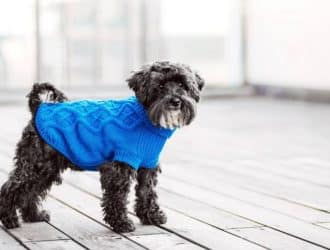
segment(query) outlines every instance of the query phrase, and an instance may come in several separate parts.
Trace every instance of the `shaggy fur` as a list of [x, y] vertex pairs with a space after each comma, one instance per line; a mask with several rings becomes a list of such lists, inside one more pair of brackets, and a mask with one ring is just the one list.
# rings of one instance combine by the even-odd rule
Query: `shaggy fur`
[[139, 168], [137, 176], [137, 184], [135, 188], [136, 193], [136, 197], [135, 212], [140, 219], [142, 223], [147, 225], [150, 224], [154, 224], [158, 225], [166, 223], [167, 218], [163, 211], [162, 211], [157, 203], [157, 194], [155, 190], [157, 183], [157, 172], [161, 170], [159, 166], [155, 169]]
[[103, 189], [103, 196], [101, 204], [104, 214], [104, 221], [111, 225], [116, 232], [127, 232], [134, 231], [135, 228], [133, 223], [127, 216], [127, 209], [126, 207], [128, 194], [132, 180], [135, 170], [128, 165], [124, 163], [118, 162], [113, 162], [104, 165], [100, 168], [101, 178], [100, 176], [102, 191]]
[[[39, 105], [42, 101], [40, 95], [45, 94], [47, 102], [63, 102], [68, 100], [64, 94], [48, 83], [34, 84], [29, 96], [29, 108], [33, 117], [24, 130], [21, 138], [17, 145], [14, 161], [15, 167], [9, 175], [9, 179], [2, 185], [0, 193], [0, 220], [6, 228], [14, 228], [19, 226], [17, 210], [21, 213], [24, 222], [49, 221], [50, 217], [48, 213], [40, 208], [40, 204], [53, 184], [61, 184], [61, 173], [68, 168], [75, 170], [81, 170], [43, 141], [36, 131], [34, 121], [34, 117]], [[187, 65], [164, 62], [156, 62], [156, 63], [144, 66], [141, 70], [134, 72], [128, 80], [128, 84], [145, 108], [153, 124], [167, 128], [181, 127], [190, 124], [196, 114], [196, 105], [199, 100], [200, 92], [204, 86], [204, 82], [201, 77], [190, 69]], [[137, 171], [127, 164], [115, 161], [107, 163], [99, 167], [101, 185], [103, 193], [101, 205], [104, 213], [104, 220], [117, 232], [129, 232], [135, 230], [134, 225], [127, 215], [127, 198], [132, 180], [137, 176], [135, 212], [143, 224], [153, 224], [157, 225], [166, 223], [166, 217], [157, 203], [157, 195], [155, 189], [157, 182], [157, 174], [159, 167], [152, 169], [141, 168]]]

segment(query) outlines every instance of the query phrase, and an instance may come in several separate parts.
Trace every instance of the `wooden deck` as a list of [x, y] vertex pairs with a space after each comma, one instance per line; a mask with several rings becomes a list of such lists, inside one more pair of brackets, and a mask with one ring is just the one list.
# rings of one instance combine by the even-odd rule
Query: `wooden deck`
[[[100, 205], [100, 187], [97, 173], [91, 172], [76, 173], [67, 171], [62, 185], [53, 187], [51, 194], [44, 204], [44, 208], [51, 210], [51, 223], [23, 223], [21, 228], [10, 230], [0, 227], [0, 249], [177, 249], [278, 249], [330, 249], [330, 105], [317, 104], [250, 98], [239, 99], [205, 100], [199, 108], [199, 116], [193, 125], [178, 132], [168, 144], [163, 156], [163, 170], [158, 187], [160, 202], [168, 216], [168, 223], [161, 227], [140, 225], [130, 203], [130, 216], [136, 223], [137, 229], [134, 233], [116, 234], [103, 223]], [[29, 116], [25, 106], [1, 106], [0, 153], [0, 184], [4, 181], [11, 168], [14, 147]]]

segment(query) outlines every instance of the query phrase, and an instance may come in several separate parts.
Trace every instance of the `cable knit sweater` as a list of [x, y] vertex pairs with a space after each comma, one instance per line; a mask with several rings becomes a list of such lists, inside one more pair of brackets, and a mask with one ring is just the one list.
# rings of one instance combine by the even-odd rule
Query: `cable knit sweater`
[[100, 165], [109, 161], [118, 161], [126, 163], [136, 169], [142, 166], [148, 168], [153, 168], [157, 166], [160, 154], [167, 139], [173, 134], [174, 130], [166, 129], [154, 126], [149, 119], [145, 110], [135, 97], [122, 100], [118, 100], [92, 101], [88, 100], [57, 103], [42, 103], [39, 107], [35, 119], [35, 125], [40, 136], [50, 145], [62, 154], [74, 164], [79, 167], [86, 170], [97, 170]]

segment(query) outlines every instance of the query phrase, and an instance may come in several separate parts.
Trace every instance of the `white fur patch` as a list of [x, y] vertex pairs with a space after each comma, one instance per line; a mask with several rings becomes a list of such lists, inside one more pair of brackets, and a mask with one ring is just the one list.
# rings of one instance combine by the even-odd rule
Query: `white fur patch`
[[41, 102], [52, 103], [54, 102], [52, 95], [53, 97], [53, 93], [50, 91], [46, 91], [48, 92], [43, 92], [39, 94], [39, 98], [43, 101]]
[[167, 124], [165, 118], [164, 114], [163, 116], [162, 114], [160, 118], [159, 125], [162, 127], [167, 128]]
[[180, 114], [181, 111], [179, 110], [175, 110], [173, 111], [169, 111], [161, 116], [160, 119], [159, 123], [161, 127], [172, 129], [182, 127], [183, 125], [183, 120]]

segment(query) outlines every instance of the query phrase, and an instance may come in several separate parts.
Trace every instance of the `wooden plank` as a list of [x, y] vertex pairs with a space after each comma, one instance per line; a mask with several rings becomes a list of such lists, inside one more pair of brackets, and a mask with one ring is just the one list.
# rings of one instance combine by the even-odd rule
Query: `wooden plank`
[[[132, 217], [136, 224], [136, 231], [126, 236], [141, 245], [145, 243], [147, 248], [153, 248], [162, 246], [166, 246], [170, 248], [177, 249], [175, 248], [182, 249], [186, 248], [193, 249], [200, 249], [200, 247], [186, 240], [154, 226], [143, 226], [137, 223], [137, 218]], [[102, 215], [99, 199], [87, 195], [82, 192], [64, 184], [60, 185], [62, 186], [54, 187], [52, 193], [53, 197], [63, 202], [67, 205], [84, 215], [94, 219], [100, 224], [104, 225]], [[49, 226], [48, 224], [42, 222], [40, 223], [24, 223], [21, 228], [15, 229], [18, 233], [22, 233], [23, 235], [18, 235], [18, 238], [23, 238], [23, 242], [25, 241], [27, 236], [25, 236], [28, 232], [24, 229], [27, 227], [33, 227], [36, 229], [31, 234], [38, 230], [39, 224], [45, 224]], [[40, 237], [46, 238], [45, 240], [52, 240], [56, 239], [57, 235], [44, 230], [46, 235]], [[0, 157], [0, 163], [5, 164], [9, 162], [9, 158]], [[32, 235], [28, 235], [28, 237], [32, 239]], [[68, 239], [65, 235], [63, 239]], [[145, 240], [144, 235], [148, 236]], [[59, 218], [57, 216], [57, 223]], [[47, 239], [46, 236], [51, 238]], [[107, 225], [108, 230], [110, 231]], [[89, 202], [85, 202], [89, 200]]]
[[[203, 203], [197, 202], [159, 188], [158, 192], [160, 200], [164, 206], [171, 207], [169, 204], [182, 204], [184, 208], [192, 214], [201, 219], [207, 221], [215, 221], [219, 224], [215, 225], [222, 229], [231, 228], [252, 227], [261, 225], [254, 222], [238, 216], [223, 211]], [[73, 185], [77, 185], [82, 189], [89, 192], [98, 197], [101, 197], [101, 190], [99, 180], [99, 174], [94, 172], [82, 173], [73, 173], [67, 172], [64, 177], [66, 181]], [[133, 204], [134, 196], [134, 184], [130, 193], [131, 200], [131, 204]], [[79, 185], [83, 182], [83, 186]]]
[[309, 224], [282, 214], [274, 213], [274, 211], [233, 198], [227, 195], [221, 194], [192, 185], [188, 185], [182, 181], [178, 181], [164, 177], [160, 182], [160, 187], [167, 189], [191, 199], [197, 199], [206, 203], [234, 214], [238, 214], [244, 217], [259, 223], [295, 236], [311, 242], [317, 245], [321, 245], [324, 247], [330, 247], [330, 234], [325, 230], [312, 224]]
[[[316, 186], [310, 183], [306, 183], [296, 179], [289, 179], [279, 176], [275, 176], [270, 173], [268, 174], [261, 171], [252, 171], [249, 167], [238, 168], [235, 163], [225, 164], [225, 165], [218, 163], [217, 166], [210, 164], [211, 159], [205, 163], [201, 163], [200, 160], [192, 161], [193, 162], [183, 163], [180, 161], [176, 161], [180, 163], [180, 169], [183, 169], [182, 165], [189, 165], [189, 171], [193, 173], [194, 176], [198, 175], [200, 170], [198, 166], [200, 164], [208, 168], [205, 178], [211, 175], [211, 179], [217, 181], [241, 186], [243, 188], [247, 188], [254, 192], [261, 192], [282, 200], [292, 201], [294, 203], [299, 203], [317, 210], [329, 210], [330, 206], [330, 200], [322, 198], [330, 195], [330, 189], [322, 186]], [[273, 163], [267, 165], [270, 169], [278, 167]], [[311, 175], [314, 179], [318, 179], [318, 175]], [[186, 156], [187, 158], [191, 158], [191, 156]], [[222, 160], [218, 160], [218, 162], [222, 162]], [[176, 162], [174, 165], [179, 165]], [[166, 164], [170, 166], [173, 164]]]
[[[199, 242], [211, 248], [215, 248], [217, 246], [222, 246], [226, 249], [231, 249], [229, 245], [233, 243], [233, 236], [229, 235], [229, 237], [221, 230], [211, 227], [207, 224], [190, 218], [172, 210], [163, 207], [164, 211], [168, 214], [168, 222], [163, 227], [167, 229], [178, 233], [197, 242]], [[101, 194], [97, 178], [97, 174], [91, 172], [86, 175], [85, 173], [78, 173], [79, 177], [74, 173], [67, 173], [65, 176], [66, 181], [70, 181], [72, 185], [77, 185], [81, 189], [85, 189], [85, 191], [90, 193], [100, 198]], [[226, 222], [235, 222], [235, 225], [249, 226], [256, 225], [248, 221], [241, 220], [241, 224], [238, 218], [229, 218]], [[130, 203], [129, 210], [133, 213], [133, 208], [134, 192], [130, 192]], [[224, 218], [215, 214], [215, 218]], [[233, 245], [237, 248], [239, 246], [237, 243]], [[232, 217], [228, 213], [224, 216]], [[94, 177], [91, 178], [87, 175], [91, 175]]]
[[[161, 227], [182, 236], [193, 241], [201, 244], [210, 248], [224, 247], [226, 249], [256, 249], [261, 248], [256, 245], [236, 237], [223, 231], [210, 226], [192, 219], [170, 210], [165, 210], [169, 215], [168, 221], [166, 225]], [[97, 188], [97, 181], [90, 180], [89, 183], [93, 183], [86, 190], [86, 194], [92, 192], [92, 195], [99, 197], [100, 193], [100, 189]], [[74, 179], [74, 184], [82, 189], [86, 189], [87, 182], [85, 181], [80, 182], [82, 177], [79, 178], [77, 175], [84, 175], [84, 173], [73, 173], [72, 175]], [[67, 194], [69, 189], [70, 190], [69, 186], [65, 186], [66, 192]], [[64, 177], [67, 181], [69, 173]], [[77, 192], [77, 190], [72, 190], [69, 192]], [[130, 206], [130, 212], [133, 212]], [[94, 189], [90, 189], [93, 185]], [[97, 219], [102, 220], [102, 217]], [[84, 200], [88, 199], [87, 196]], [[88, 214], [92, 214], [89, 211]], [[60, 198], [64, 199], [65, 197]]]
[[157, 191], [159, 197], [159, 201], [162, 206], [174, 210], [202, 221], [206, 223], [225, 230], [232, 228], [236, 228], [257, 227], [262, 225], [246, 219], [226, 212], [204, 203], [198, 202], [176, 194], [160, 188]]
[[[87, 249], [85, 248], [75, 242], [66, 235], [56, 229], [49, 224], [45, 222], [29, 223], [22, 223], [21, 221], [21, 226], [17, 228], [11, 229], [9, 231], [15, 238], [19, 239], [22, 244], [27, 247], [31, 249], [45, 249], [46, 246], [48, 250], [49, 249], [68, 249], [70, 246], [70, 249]], [[6, 177], [3, 173], [0, 173], [0, 179], [2, 183]], [[20, 249], [21, 245], [19, 246], [13, 249]]]
[[187, 237], [202, 244], [207, 246], [212, 249], [265, 249], [265, 248], [252, 243], [253, 241], [249, 242], [244, 239], [239, 238], [234, 235], [228, 234], [227, 232], [211, 226], [183, 215], [172, 210], [171, 209], [163, 208], [168, 217], [168, 221], [164, 227]]
[[230, 229], [229, 231], [244, 238], [252, 240], [258, 239], [258, 243], [268, 247], [273, 250], [292, 249], [298, 249], [311, 250], [322, 249], [318, 247], [301, 240], [296, 239], [292, 237], [289, 237], [285, 234], [281, 232], [276, 231], [267, 227], [256, 227], [252, 228]]
[[[136, 217], [130, 216], [130, 217], [135, 223], [136, 231], [131, 233], [124, 234], [129, 238], [149, 248], [155, 248], [157, 245], [157, 248], [165, 246], [169, 249], [183, 248], [182, 244], [186, 244], [187, 248], [195, 249], [200, 248], [192, 243], [186, 240], [168, 232], [160, 228], [153, 226], [144, 226], [138, 223]], [[59, 200], [69, 205], [80, 212], [89, 216], [100, 223], [104, 224], [103, 219], [100, 203], [99, 199], [98, 199], [72, 187], [64, 183], [61, 185], [53, 188], [51, 194]], [[146, 239], [143, 235], [147, 235]]]
[[69, 240], [69, 238], [61, 232], [57, 230], [46, 222], [37, 222], [35, 223], [21, 223], [21, 226], [17, 228], [11, 229], [10, 228], [10, 232], [18, 238], [24, 243], [32, 241], [34, 242], [37, 241], [48, 241], [65, 240]]
[[[74, 177], [75, 182], [77, 182], [77, 174], [75, 172]], [[85, 181], [85, 183], [86, 183], [86, 182]]]
[[10, 229], [10, 233], [20, 240], [25, 245], [29, 248], [34, 249], [43, 249], [46, 245], [48, 249], [68, 249], [68, 247], [72, 247], [69, 249], [86, 249], [86, 248], [75, 242], [59, 231], [54, 228], [49, 224], [45, 222], [39, 222], [35, 223], [21, 223], [21, 227], [13, 229]]
[[[237, 179], [237, 185], [230, 183], [228, 175], [224, 174], [219, 178], [220, 174], [210, 171], [203, 173], [192, 168], [190, 171], [191, 174], [183, 179], [180, 177], [185, 175], [185, 169], [178, 165], [168, 165], [163, 166], [163, 176], [172, 179], [182, 180], [191, 183], [198, 183], [199, 186], [229, 195], [238, 199], [243, 200], [274, 210], [278, 212], [307, 222], [314, 223], [321, 221], [330, 221], [330, 214], [328, 213], [288, 201], [269, 196], [264, 193], [264, 189], [257, 189], [262, 193], [255, 192], [257, 185], [266, 181], [263, 180], [255, 180], [252, 184], [252, 180], [250, 185], [255, 185], [254, 191], [243, 187], [249, 181], [245, 178], [238, 178], [235, 176]], [[276, 191], [279, 187], [275, 183], [272, 188]], [[300, 191], [299, 195], [303, 197], [305, 193]], [[223, 185], [219, 185], [220, 182]], [[314, 200], [316, 196], [314, 195]]]
[[[248, 178], [241, 177], [237, 182], [244, 187], [237, 187], [232, 184], [228, 184], [229, 177], [225, 174], [221, 175], [210, 170], [206, 173], [198, 172], [194, 174], [189, 175], [190, 182], [203, 184], [207, 179], [207, 187], [216, 189], [219, 187], [218, 182], [225, 183], [227, 184], [221, 186], [221, 193], [227, 193], [234, 196], [236, 195], [238, 199], [242, 199], [251, 200], [261, 206], [268, 207], [277, 211], [280, 213], [284, 213], [293, 217], [301, 219], [312, 223], [316, 223], [319, 221], [326, 221], [330, 220], [330, 214], [293, 203], [289, 201], [279, 199], [272, 197], [270, 197], [263, 193], [259, 194], [246, 188], [244, 185], [249, 181]], [[169, 173], [169, 175], [184, 176], [184, 169], [180, 166], [171, 164], [164, 166], [164, 174]], [[261, 183], [265, 183], [266, 186], [271, 184], [262, 180], [250, 182], [250, 185], [258, 186]], [[296, 191], [301, 196], [306, 196], [306, 192]], [[292, 192], [293, 188], [282, 188], [287, 192]], [[313, 194], [310, 195], [314, 200], [316, 197], [314, 193], [320, 190], [315, 190]], [[269, 189], [276, 191], [273, 186], [269, 186]], [[193, 174], [195, 171], [191, 165], [192, 170], [190, 170]], [[234, 177], [238, 179], [239, 174]], [[281, 188], [278, 184], [277, 189]]]
[[157, 241], [157, 236], [152, 234], [148, 235], [149, 234], [144, 234], [143, 236], [135, 235], [129, 237], [133, 240], [139, 241], [141, 245], [147, 245], [149, 250], [150, 249], [174, 249], [181, 250], [200, 249], [204, 249], [202, 248], [197, 247], [199, 246], [186, 244], [185, 243], [181, 242], [176, 243], [174, 247], [172, 243], [169, 243], [172, 241], [171, 236], [172, 238], [171, 234], [162, 234], [158, 236], [160, 236]]
[[[261, 159], [258, 158], [254, 159], [239, 159], [239, 158], [230, 162], [230, 164], [220, 164], [224, 167], [230, 168], [234, 167], [235, 169], [240, 168], [244, 169], [248, 169], [252, 172], [258, 172], [271, 173], [272, 175], [281, 177], [287, 179], [293, 179], [298, 180], [302, 182], [306, 182], [314, 185], [329, 186], [328, 182], [326, 181], [329, 176], [330, 178], [330, 169], [325, 167], [319, 167], [316, 163], [310, 164], [306, 164], [299, 163], [303, 160], [293, 158], [285, 159], [280, 158], [280, 159]], [[213, 147], [209, 147], [207, 152], [202, 151], [195, 154], [190, 154], [192, 153], [187, 151], [184, 147], [176, 145], [174, 150], [179, 153], [176, 159], [180, 161], [189, 161], [194, 162], [199, 164], [202, 163], [204, 157], [211, 157], [206, 163], [212, 167], [219, 167], [219, 162], [223, 163], [223, 159], [221, 154], [216, 154], [212, 148]], [[173, 159], [173, 152], [171, 152], [170, 159], [174, 160]], [[314, 163], [316, 159], [312, 159]], [[314, 172], [316, 168], [318, 171]], [[269, 167], [270, 165], [275, 167]], [[314, 176], [319, 178], [313, 178]], [[210, 151], [213, 152], [211, 155]]]
[[[233, 238], [236, 241], [240, 242], [241, 240], [230, 235], [227, 235], [221, 231], [211, 228], [207, 229], [210, 231], [214, 231], [214, 233], [219, 234], [223, 237], [220, 238], [223, 243], [221, 244], [226, 244], [226, 242], [231, 242], [227, 247], [233, 243]], [[199, 224], [197, 223], [193, 221], [189, 223], [196, 226], [195, 227], [195, 230], [192, 232], [196, 234], [190, 234], [190, 236], [197, 237], [197, 236], [201, 238], [200, 239], [204, 240], [206, 236], [202, 236], [200, 229], [204, 227], [208, 227], [204, 225], [201, 227], [200, 225], [198, 226], [194, 224]], [[208, 245], [214, 243], [213, 237], [211, 238], [206, 238], [209, 239]], [[235, 247], [238, 247], [238, 245], [243, 245], [244, 248], [247, 248], [246, 243], [239, 243], [241, 244], [236, 244]], [[189, 234], [189, 230], [186, 229], [188, 228], [185, 228], [181, 230], [183, 231], [187, 231]], [[75, 178], [75, 182], [77, 182], [77, 178]], [[253, 246], [253, 248], [255, 247], [257, 246]], [[175, 230], [177, 229], [175, 228], [174, 228]], [[77, 174], [79, 173], [74, 173]], [[182, 218], [184, 218], [183, 216]], [[187, 234], [186, 232], [185, 234]]]
[[52, 250], [68, 250], [66, 249], [75, 250], [87, 249], [82, 247], [78, 245], [74, 242], [70, 240], [61, 240], [59, 241], [51, 241], [27, 242], [26, 244], [30, 249], [37, 250], [43, 250], [47, 249]]
[[[285, 210], [289, 212], [292, 211], [296, 216], [301, 210], [304, 214], [305, 215], [301, 216], [303, 218], [308, 217], [306, 218], [312, 222], [314, 222], [328, 220], [329, 216], [329, 214], [320, 212], [318, 211], [312, 211], [308, 208], [299, 206], [294, 204], [287, 204], [289, 209]], [[274, 209], [274, 205], [278, 205], [283, 206], [283, 203], [287, 203], [286, 201], [282, 201], [269, 202], [269, 200], [275, 200], [263, 195], [260, 196], [256, 195], [257, 197], [252, 200], [259, 201], [267, 200], [266, 201], [262, 203], [271, 204], [272, 204], [272, 209]], [[175, 166], [173, 171], [176, 173], [181, 170], [181, 167], [177, 166]], [[168, 165], [165, 172], [171, 170], [171, 165]], [[194, 175], [191, 175], [191, 177], [198, 177], [202, 175], [198, 174]], [[194, 180], [195, 182], [202, 183], [203, 179], [199, 179], [198, 181]], [[210, 181], [212, 181], [216, 178], [210, 178]], [[216, 173], [213, 177], [217, 177]], [[233, 193], [238, 193], [236, 192], [230, 192]], [[228, 186], [227, 184], [225, 187]], [[254, 184], [256, 184], [255, 181]], [[209, 185], [209, 180], [208, 183]]]
[[[110, 248], [123, 249], [143, 249], [142, 247], [111, 231], [107, 228], [83, 215], [64, 205], [54, 199], [50, 197], [44, 204], [44, 208], [51, 211], [51, 224], [58, 228], [63, 232], [68, 235], [76, 241], [91, 249], [106, 249]], [[34, 223], [35, 227], [39, 230], [43, 230], [42, 226], [38, 225]], [[0, 172], [0, 177], [1, 183], [4, 178], [4, 174]], [[30, 236], [26, 236], [22, 239], [31, 238]], [[26, 229], [22, 229], [21, 231], [26, 231]], [[25, 228], [25, 223], [23, 225]]]
[[276, 160], [273, 164], [274, 167], [269, 167], [269, 162], [262, 161], [244, 161], [236, 163], [237, 167], [242, 168], [247, 168], [255, 172], [263, 172], [277, 176], [282, 177], [288, 180], [294, 179], [314, 185], [319, 186], [330, 187], [329, 183], [330, 175], [330, 169], [325, 168], [319, 169], [316, 172], [315, 169], [318, 168], [314, 165], [303, 165], [299, 164], [299, 161], [295, 162], [291, 160], [291, 162], [280, 160]]
[[320, 223], [317, 223], [317, 225], [321, 226], [330, 230], [330, 222], [324, 222]]
[[[187, 215], [191, 216], [197, 220], [201, 220], [211, 225], [224, 229], [225, 231], [233, 233], [233, 234], [252, 241], [271, 249], [321, 249], [316, 246], [296, 238], [267, 227], [263, 227], [255, 222], [253, 226], [246, 227], [248, 226], [243, 227], [238, 223], [237, 228], [233, 228], [235, 224], [233, 225], [231, 219], [229, 225], [224, 224], [224, 221], [212, 217], [215, 215], [217, 216], [217, 213], [213, 213], [210, 217], [209, 210], [206, 205], [200, 206], [200, 203], [194, 201], [188, 200], [187, 202], [187, 198], [178, 195], [175, 199], [168, 197], [170, 196], [174, 196], [174, 194], [169, 195], [169, 193], [163, 190], [159, 190], [159, 196], [162, 197], [163, 202], [162, 205], [180, 212]], [[252, 234], [248, 232], [257, 232]], [[296, 248], [292, 247], [296, 245]], [[220, 212], [222, 210], [217, 210]], [[196, 203], [198, 204], [196, 207]]]
[[72, 209], [66, 206], [54, 199], [50, 197], [45, 203], [44, 207], [51, 212], [51, 224], [55, 226], [85, 246], [91, 249], [107, 249], [111, 248], [116, 249], [144, 249], [140, 246], [118, 234], [115, 233], [107, 228]]
[[0, 229], [0, 249], [13, 249], [22, 250], [27, 248], [22, 245], [10, 235], [1, 228]]
[[[162, 207], [168, 208], [164, 211], [176, 211], [197, 220], [229, 232], [233, 234], [250, 240], [268, 248], [275, 249], [280, 249], [284, 245], [293, 246], [291, 245], [302, 246], [306, 246], [306, 248], [315, 249], [321, 249], [318, 247], [284, 233], [281, 233], [273, 229], [264, 227], [262, 225], [234, 215], [216, 208], [209, 206], [204, 203], [198, 202], [165, 190], [159, 188], [158, 193]], [[100, 195], [96, 182], [95, 184], [89, 181], [86, 177], [94, 178], [97, 176], [93, 173], [89, 173], [88, 175], [81, 175], [79, 182], [88, 183], [85, 187], [86, 189], [95, 194]], [[236, 229], [242, 229], [243, 233], [245, 228], [259, 228], [261, 227], [265, 228], [265, 230], [258, 230], [256, 234], [249, 235], [249, 237], [244, 237], [244, 234]], [[73, 174], [68, 176], [68, 180], [76, 181], [77, 179]], [[281, 241], [272, 240], [273, 238], [279, 239]], [[226, 222], [226, 215], [228, 216], [228, 220]], [[131, 196], [131, 201], [135, 198]]]

